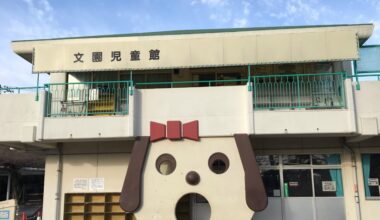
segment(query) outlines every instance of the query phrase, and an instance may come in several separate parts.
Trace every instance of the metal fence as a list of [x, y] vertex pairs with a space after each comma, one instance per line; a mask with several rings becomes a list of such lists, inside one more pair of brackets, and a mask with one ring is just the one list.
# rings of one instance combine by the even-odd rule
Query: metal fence
[[129, 97], [131, 86], [131, 81], [108, 81], [106, 82], [92, 82], [70, 83], [63, 83], [47, 84], [45, 85], [48, 92], [46, 111], [46, 116], [49, 117], [76, 116], [104, 115], [124, 115], [128, 114]]
[[21, 94], [30, 93], [34, 93], [38, 91], [42, 91], [45, 90], [45, 87], [15, 87], [1, 86], [0, 84], [0, 94]]
[[345, 73], [321, 73], [319, 74], [303, 74], [281, 75], [266, 75], [252, 76], [254, 109], [304, 109], [345, 108], [346, 105], [344, 83]]

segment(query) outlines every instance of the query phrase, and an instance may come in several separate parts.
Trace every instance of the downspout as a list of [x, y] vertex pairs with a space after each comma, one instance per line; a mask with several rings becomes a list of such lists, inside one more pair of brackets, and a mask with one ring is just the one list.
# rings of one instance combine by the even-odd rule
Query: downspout
[[59, 220], [60, 219], [61, 203], [61, 198], [62, 180], [62, 169], [63, 165], [62, 160], [63, 156], [62, 155], [62, 143], [58, 143], [57, 149], [58, 151], [57, 171], [56, 173], [57, 177], [57, 183], [55, 196], [56, 204], [55, 211], [56, 215], [55, 220]]
[[357, 163], [355, 153], [352, 148], [348, 146], [345, 142], [343, 142], [343, 146], [346, 150], [350, 152], [351, 156], [351, 162], [354, 173], [354, 180], [353, 178], [354, 184], [354, 195], [356, 210], [356, 218], [357, 220], [361, 220], [362, 219], [360, 201], [360, 197], [358, 191], [358, 180], [357, 167]]

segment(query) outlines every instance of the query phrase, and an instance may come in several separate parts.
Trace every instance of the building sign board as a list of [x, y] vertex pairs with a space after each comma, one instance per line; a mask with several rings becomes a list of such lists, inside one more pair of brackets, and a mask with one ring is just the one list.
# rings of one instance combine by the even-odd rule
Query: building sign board
[[320, 32], [280, 33], [272, 32], [268, 34], [256, 32], [207, 34], [199, 35], [195, 34], [172, 36], [147, 36], [135, 38], [131, 37], [84, 39], [77, 39], [57, 41], [53, 43], [37, 44], [34, 48], [33, 72], [69, 72], [92, 71], [123, 70], [164, 69], [221, 66], [233, 66], [237, 65], [283, 63], [347, 60], [358, 60], [357, 36], [353, 30], [330, 31]]

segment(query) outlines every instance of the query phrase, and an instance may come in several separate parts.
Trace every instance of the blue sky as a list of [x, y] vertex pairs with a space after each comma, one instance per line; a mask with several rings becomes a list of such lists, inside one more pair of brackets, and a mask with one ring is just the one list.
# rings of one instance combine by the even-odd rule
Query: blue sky
[[[62, 37], [127, 33], [184, 29], [197, 29], [220, 28], [274, 26], [357, 23], [373, 23], [377, 26], [375, 32], [368, 44], [380, 44], [380, 0], [133, 0], [0, 0], [0, 85], [19, 86], [34, 85], [36, 76], [31, 74], [31, 65], [13, 53], [9, 45], [12, 40]], [[43, 81], [47, 82], [47, 77], [43, 77]]]

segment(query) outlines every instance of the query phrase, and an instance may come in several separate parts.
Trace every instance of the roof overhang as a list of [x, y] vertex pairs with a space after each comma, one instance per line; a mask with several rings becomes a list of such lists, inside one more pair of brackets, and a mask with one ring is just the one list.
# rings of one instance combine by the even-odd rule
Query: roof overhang
[[[228, 66], [252, 64], [289, 63], [348, 60], [355, 60], [359, 59], [358, 45], [362, 45], [373, 34], [374, 24], [359, 24], [354, 25], [305, 26], [299, 27], [230, 29], [166, 32], [161, 32], [140, 34], [101, 36], [41, 40], [19, 41], [12, 42], [12, 47], [15, 53], [34, 64], [34, 72], [59, 72], [101, 70], [123, 70], [176, 68], [187, 67]], [[91, 52], [102, 51], [105, 57], [104, 62], [91, 62]], [[111, 62], [109, 57], [112, 51], [122, 51], [122, 62]], [[149, 60], [149, 52], [152, 48], [161, 50], [160, 60]], [[73, 63], [75, 53], [86, 54], [87, 62]], [[141, 61], [130, 61], [130, 51], [140, 50]]]

